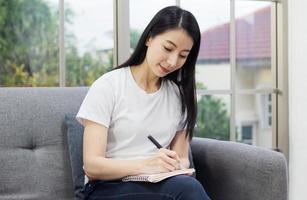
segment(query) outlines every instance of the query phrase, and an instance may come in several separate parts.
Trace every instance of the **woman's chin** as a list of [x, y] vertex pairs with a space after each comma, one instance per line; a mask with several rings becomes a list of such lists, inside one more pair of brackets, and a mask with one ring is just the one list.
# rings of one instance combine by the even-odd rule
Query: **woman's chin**
[[160, 72], [155, 74], [157, 75], [156, 76], [161, 78], [165, 77], [168, 73]]

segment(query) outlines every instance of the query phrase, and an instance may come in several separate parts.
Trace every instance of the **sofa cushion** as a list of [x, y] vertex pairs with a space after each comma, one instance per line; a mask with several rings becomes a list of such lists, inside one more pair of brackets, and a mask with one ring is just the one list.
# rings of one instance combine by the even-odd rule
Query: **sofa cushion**
[[0, 199], [11, 200], [25, 199], [30, 200], [66, 200], [73, 199], [73, 184], [69, 156], [64, 118], [67, 113], [76, 113], [86, 94], [88, 88], [54, 88], [50, 87], [46, 88], [0, 88]]
[[67, 114], [65, 117], [65, 123], [67, 127], [67, 138], [69, 150], [70, 162], [71, 165], [73, 182], [75, 195], [75, 199], [83, 199], [84, 195], [83, 189], [84, 183], [84, 178], [85, 174], [83, 170], [83, 156], [82, 152], [83, 146], [83, 132], [84, 128], [83, 127], [75, 118], [76, 114]]

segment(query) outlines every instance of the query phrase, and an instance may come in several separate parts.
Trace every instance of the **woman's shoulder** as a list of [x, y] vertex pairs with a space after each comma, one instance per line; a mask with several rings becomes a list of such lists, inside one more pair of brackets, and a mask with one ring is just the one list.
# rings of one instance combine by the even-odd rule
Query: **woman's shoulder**
[[114, 69], [104, 74], [94, 81], [93, 85], [97, 85], [106, 84], [112, 85], [117, 82], [121, 80], [122, 80], [122, 76], [125, 75], [127, 69], [126, 68], [122, 68]]

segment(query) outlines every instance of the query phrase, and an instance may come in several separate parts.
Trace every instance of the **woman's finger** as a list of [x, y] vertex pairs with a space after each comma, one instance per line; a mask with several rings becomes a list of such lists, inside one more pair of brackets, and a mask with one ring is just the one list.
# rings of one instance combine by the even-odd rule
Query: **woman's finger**
[[164, 162], [165, 162], [173, 167], [173, 168], [177, 169], [181, 168], [180, 167], [178, 160], [175, 159], [171, 157], [163, 152], [161, 152], [159, 156], [160, 156], [160, 157], [163, 161]]
[[170, 149], [161, 148], [162, 153], [163, 152], [170, 157], [178, 161], [180, 161], [180, 159], [178, 155], [175, 151], [169, 150]]

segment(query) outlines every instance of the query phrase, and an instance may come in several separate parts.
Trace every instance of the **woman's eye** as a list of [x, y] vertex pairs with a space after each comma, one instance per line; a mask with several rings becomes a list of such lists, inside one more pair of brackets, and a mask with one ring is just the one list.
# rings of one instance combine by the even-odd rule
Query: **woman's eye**
[[169, 52], [171, 51], [171, 49], [164, 46], [164, 49]]
[[188, 57], [187, 56], [181, 55], [179, 56], [184, 59]]

